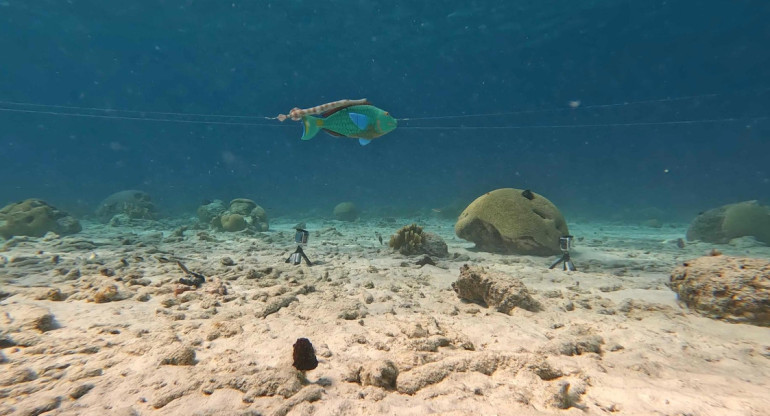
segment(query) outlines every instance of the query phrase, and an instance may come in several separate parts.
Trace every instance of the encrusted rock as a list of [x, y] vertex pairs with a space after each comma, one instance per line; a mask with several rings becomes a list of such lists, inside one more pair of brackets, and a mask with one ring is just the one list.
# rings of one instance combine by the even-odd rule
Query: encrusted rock
[[389, 360], [380, 360], [376, 361], [371, 361], [361, 365], [355, 366], [351, 371], [346, 378], [347, 381], [359, 383], [364, 386], [374, 386], [390, 390], [396, 388], [396, 382], [399, 372], [395, 364]]
[[189, 347], [183, 347], [178, 347], [170, 351], [161, 361], [161, 365], [175, 365], [179, 366], [196, 365], [196, 358], [195, 350]]
[[479, 250], [512, 254], [551, 255], [560, 253], [559, 238], [569, 234], [566, 222], [559, 210], [546, 198], [530, 191], [528, 195], [520, 189], [506, 188], [492, 191], [478, 198], [462, 212], [455, 226], [456, 236], [474, 242]]
[[460, 298], [485, 304], [507, 314], [517, 307], [534, 312], [541, 310], [539, 302], [531, 297], [525, 285], [517, 278], [498, 272], [486, 270], [480, 267], [471, 267], [466, 264], [461, 267], [459, 279], [451, 285]]
[[109, 284], [104, 286], [97, 291], [94, 295], [93, 299], [95, 303], [104, 303], [114, 301], [121, 300], [122, 298], [119, 293], [117, 286], [113, 284]]
[[509, 366], [511, 361], [516, 361], [508, 357], [493, 353], [477, 353], [463, 357], [454, 357], [435, 362], [430, 363], [414, 368], [408, 372], [400, 373], [397, 379], [396, 388], [399, 393], [411, 395], [425, 387], [440, 382], [454, 372], [463, 372], [470, 371], [477, 372], [490, 376], [502, 366]]
[[707, 317], [762, 326], [770, 326], [770, 262], [760, 259], [719, 256], [707, 256], [688, 261], [671, 272], [670, 287], [688, 307]]

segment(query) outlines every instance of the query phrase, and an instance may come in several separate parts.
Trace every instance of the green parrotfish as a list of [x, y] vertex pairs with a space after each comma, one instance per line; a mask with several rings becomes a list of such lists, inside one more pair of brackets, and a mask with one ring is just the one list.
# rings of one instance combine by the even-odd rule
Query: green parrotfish
[[334, 109], [317, 117], [310, 115], [301, 116], [304, 129], [302, 140], [310, 140], [321, 130], [338, 137], [358, 138], [361, 145], [366, 145], [372, 140], [390, 132], [397, 127], [397, 120], [387, 112], [370, 104], [355, 105]]

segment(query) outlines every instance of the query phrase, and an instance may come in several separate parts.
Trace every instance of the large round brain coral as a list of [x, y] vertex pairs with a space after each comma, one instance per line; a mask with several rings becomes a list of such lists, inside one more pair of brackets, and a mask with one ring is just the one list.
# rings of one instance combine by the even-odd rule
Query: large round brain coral
[[492, 191], [476, 199], [462, 212], [455, 226], [456, 236], [474, 242], [479, 250], [512, 254], [547, 255], [560, 254], [559, 237], [570, 234], [565, 219], [559, 211], [548, 199], [531, 191], [511, 188], [505, 188]]

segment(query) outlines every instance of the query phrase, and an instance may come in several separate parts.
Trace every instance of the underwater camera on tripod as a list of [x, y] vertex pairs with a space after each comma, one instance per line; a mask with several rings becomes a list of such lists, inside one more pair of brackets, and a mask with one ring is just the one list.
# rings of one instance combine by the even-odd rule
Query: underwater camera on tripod
[[296, 228], [294, 239], [296, 244], [298, 244], [295, 252], [290, 255], [285, 261], [285, 263], [289, 263], [293, 265], [297, 265], [301, 264], [303, 258], [308, 266], [312, 266], [312, 263], [309, 259], [305, 254], [301, 246], [308, 243], [309, 235], [308, 231], [300, 228]]
[[575, 271], [577, 270], [572, 261], [571, 262], [570, 250], [573, 246], [573, 241], [574, 237], [571, 235], [566, 235], [559, 238], [559, 246], [562, 256], [550, 265], [549, 269], [553, 269], [561, 263], [564, 271]]

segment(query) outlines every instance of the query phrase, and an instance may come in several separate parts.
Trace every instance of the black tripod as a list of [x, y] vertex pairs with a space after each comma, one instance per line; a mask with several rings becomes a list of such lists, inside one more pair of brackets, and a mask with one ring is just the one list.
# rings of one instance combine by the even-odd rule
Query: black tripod
[[296, 265], [300, 264], [303, 258], [308, 266], [312, 266], [312, 263], [306, 255], [303, 250], [301, 245], [298, 245], [294, 253], [289, 256], [285, 261], [285, 263], [290, 263]]
[[570, 257], [570, 253], [568, 251], [564, 251], [562, 257], [558, 259], [550, 265], [549, 269], [554, 269], [559, 263], [563, 263], [563, 270], [576, 271], [576, 268], [572, 262]]

